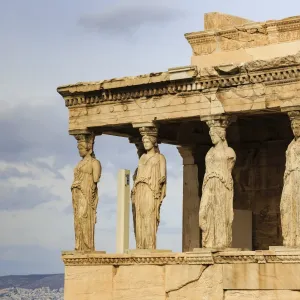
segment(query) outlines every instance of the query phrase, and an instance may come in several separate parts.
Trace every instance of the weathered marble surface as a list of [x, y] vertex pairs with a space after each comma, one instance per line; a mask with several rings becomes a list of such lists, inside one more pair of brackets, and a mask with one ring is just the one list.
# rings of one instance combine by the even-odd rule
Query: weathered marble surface
[[140, 158], [136, 174], [132, 191], [132, 200], [134, 224], [134, 229], [137, 249], [156, 249], [156, 235], [160, 220], [160, 208], [166, 195], [166, 182], [167, 178], [166, 169], [166, 158], [160, 153], [157, 142], [157, 128], [140, 127], [140, 131], [144, 147], [146, 151]]
[[164, 273], [164, 269], [159, 266], [141, 266], [138, 265], [134, 266], [127, 266], [119, 267], [116, 271], [113, 281], [114, 290], [113, 291], [113, 300], [136, 300], [140, 299], [151, 300], [165, 300]]
[[290, 143], [286, 152], [286, 166], [284, 176], [284, 185], [280, 205], [281, 221], [283, 240], [283, 245], [289, 247], [300, 247], [300, 138], [300, 111], [292, 111], [294, 112], [289, 112], [294, 138], [292, 142]]
[[[271, 59], [259, 59], [245, 63], [230, 64], [225, 67], [220, 63], [206, 68], [193, 66], [188, 66], [194, 70], [183, 78], [175, 80], [170, 79], [176, 75], [188, 72], [178, 69], [166, 72], [128, 78], [115, 79], [110, 81], [94, 83], [80, 83], [58, 88], [59, 93], [64, 97], [65, 103], [69, 110], [69, 131], [73, 131], [106, 126], [113, 126], [141, 122], [165, 121], [192, 118], [223, 113], [242, 112], [248, 114], [278, 110], [282, 107], [300, 104], [299, 91], [300, 55], [298, 45], [296, 53], [284, 56], [280, 53]], [[161, 88], [156, 88], [159, 82]], [[114, 128], [117, 133], [119, 128]], [[119, 132], [124, 135], [123, 131]]]
[[223, 265], [224, 289], [233, 290], [274, 290], [278, 289], [283, 290], [300, 290], [300, 282], [299, 278], [300, 270], [300, 264], [283, 264], [270, 263], [266, 264], [229, 264]]
[[224, 300], [277, 300], [300, 300], [300, 291], [282, 290], [271, 290], [265, 291], [259, 290], [255, 290], [253, 291], [225, 291], [225, 296]]
[[216, 12], [209, 12], [211, 13], [206, 13], [204, 16], [204, 25], [205, 31], [212, 30], [223, 30], [227, 28], [244, 25], [244, 24], [253, 23], [253, 21], [243, 18], [227, 14]]
[[[183, 286], [179, 286], [177, 290], [166, 291], [167, 296], [166, 299], [177, 300], [196, 300], [200, 299], [219, 300], [223, 300], [222, 275], [222, 270], [220, 265], [214, 265], [206, 268], [202, 271], [203, 266], [198, 266], [199, 270], [199, 276], [195, 278], [191, 275], [189, 279]], [[177, 272], [172, 274], [172, 280], [176, 280], [177, 278], [181, 278], [182, 274], [180, 270]]]
[[232, 243], [233, 202], [233, 181], [231, 173], [236, 160], [236, 156], [234, 150], [228, 146], [226, 139], [226, 129], [230, 123], [230, 118], [224, 118], [214, 120], [206, 121], [210, 129], [209, 133], [214, 145], [208, 152], [205, 159], [206, 171], [204, 177], [202, 189], [202, 194], [199, 213], [199, 224], [202, 231], [202, 246], [205, 248], [230, 248]]
[[94, 140], [95, 136], [91, 134], [80, 134], [75, 136], [78, 142], [78, 147], [79, 153], [82, 158], [74, 170], [74, 179], [71, 187], [72, 195], [72, 201], [74, 213], [75, 243], [75, 250], [82, 251], [95, 251], [95, 232], [96, 216], [98, 201], [98, 191], [97, 184], [101, 176], [101, 164], [95, 157], [93, 150]]
[[[209, 253], [157, 253], [143, 252], [121, 255], [117, 255], [98, 253], [79, 253], [74, 251], [63, 253], [63, 257], [65, 264], [65, 300], [92, 300], [96, 299], [117, 300], [123, 299], [128, 300], [149, 299], [160, 300], [193, 300], [204, 299], [209, 300], [238, 299], [257, 299], [268, 300], [268, 296], [275, 300], [288, 299], [298, 300], [297, 296], [300, 292], [300, 251], [233, 251]], [[210, 256], [211, 260], [206, 259]], [[288, 296], [292, 298], [283, 298]]]
[[115, 272], [114, 266], [101, 266], [100, 268], [97, 266], [73, 266], [65, 269], [65, 271], [64, 300], [98, 300], [100, 295], [102, 299], [109, 300], [114, 299], [112, 298], [113, 284], [112, 279]]

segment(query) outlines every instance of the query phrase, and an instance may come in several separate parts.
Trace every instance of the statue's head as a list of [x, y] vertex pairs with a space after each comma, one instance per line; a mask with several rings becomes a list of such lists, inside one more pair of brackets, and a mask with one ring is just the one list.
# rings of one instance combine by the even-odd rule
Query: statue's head
[[78, 147], [79, 153], [79, 154], [82, 158], [89, 154], [89, 155], [93, 155], [93, 150], [94, 140], [95, 136], [92, 134], [81, 134], [75, 136], [78, 142], [77, 149]]
[[222, 127], [211, 127], [209, 131], [210, 136], [213, 144], [216, 145], [220, 142], [224, 142], [226, 139], [226, 129]]
[[139, 129], [142, 136], [143, 145], [145, 150], [148, 151], [149, 151], [154, 148], [156, 150], [154, 151], [159, 153], [159, 151], [157, 139], [158, 132], [156, 127], [143, 127]]
[[153, 136], [145, 135], [142, 139], [145, 150], [148, 151], [154, 148], [157, 148], [158, 147], [157, 142], [157, 138]]
[[300, 136], [300, 119], [294, 119], [293, 121], [292, 119], [291, 125], [293, 133], [294, 134], [295, 138], [299, 138]]
[[216, 145], [221, 142], [225, 142], [227, 145], [226, 138], [226, 129], [230, 123], [231, 121], [231, 119], [227, 117], [228, 118], [213, 119], [206, 122], [210, 129], [209, 132], [209, 134], [211, 138], [213, 144]]
[[79, 151], [79, 154], [81, 157], [85, 157], [87, 155], [89, 151], [87, 143], [83, 142], [80, 143], [79, 142], [77, 147]]
[[300, 137], [300, 111], [290, 111], [292, 112], [288, 112], [289, 117], [291, 122], [291, 127], [294, 135], [296, 139]]

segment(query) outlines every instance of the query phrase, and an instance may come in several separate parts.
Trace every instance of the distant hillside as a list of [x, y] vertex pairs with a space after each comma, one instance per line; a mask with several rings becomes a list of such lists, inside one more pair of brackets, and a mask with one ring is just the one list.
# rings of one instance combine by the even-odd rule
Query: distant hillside
[[0, 290], [0, 299], [5, 300], [63, 300], [64, 298], [63, 289], [57, 290], [51, 290], [48, 288], [43, 287], [45, 288], [34, 289], [12, 288], [4, 289]]
[[44, 274], [40, 275], [16, 275], [4, 276], [0, 276], [0, 290], [8, 288], [15, 287], [26, 289], [35, 289], [44, 287], [48, 287], [52, 290], [55, 289], [59, 289], [64, 287], [64, 274]]

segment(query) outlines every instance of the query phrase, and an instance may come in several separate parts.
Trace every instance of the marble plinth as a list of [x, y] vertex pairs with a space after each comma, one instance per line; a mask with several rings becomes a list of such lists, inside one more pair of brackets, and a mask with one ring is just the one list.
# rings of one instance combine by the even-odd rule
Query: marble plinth
[[129, 249], [124, 251], [126, 252], [124, 253], [129, 254], [153, 254], [157, 253], [155, 254], [162, 253], [171, 253], [172, 251], [173, 250], [159, 249]]
[[200, 251], [180, 253], [157, 251], [150, 253], [139, 251], [122, 254], [109, 254], [96, 252], [84, 253], [78, 253], [74, 251], [63, 252], [62, 256], [65, 266], [65, 300], [94, 300], [98, 299], [113, 300], [159, 300], [198, 299], [217, 300], [252, 299], [271, 300], [285, 299], [300, 300], [300, 252], [280, 252], [271, 250], [261, 251], [239, 251], [231, 249], [225, 251], [211, 252]]

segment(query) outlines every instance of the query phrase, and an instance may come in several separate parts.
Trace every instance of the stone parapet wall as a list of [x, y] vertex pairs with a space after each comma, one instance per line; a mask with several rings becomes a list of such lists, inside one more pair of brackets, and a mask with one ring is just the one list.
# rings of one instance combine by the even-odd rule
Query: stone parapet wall
[[[201, 55], [210, 54], [216, 51], [227, 51], [238, 50], [242, 48], [249, 48], [293, 41], [300, 39], [300, 16], [292, 17], [280, 20], [272, 20], [264, 22], [255, 22], [237, 17], [221, 14], [212, 14], [212, 18], [206, 17], [207, 21], [214, 24], [208, 27], [205, 31], [194, 32], [185, 34], [186, 38], [192, 47], [194, 55]], [[226, 26], [224, 21], [222, 25], [222, 20], [228, 20]]]
[[278, 56], [293, 55], [299, 50], [300, 44], [300, 16], [292, 17], [280, 20], [272, 20], [264, 22], [255, 22], [242, 18], [220, 13], [209, 13], [205, 15], [205, 30], [184, 34], [192, 48], [193, 52], [191, 60], [191, 64], [199, 67], [205, 67], [222, 64], [223, 65], [234, 63], [243, 63], [259, 59], [270, 59]]
[[227, 14], [216, 12], [209, 12], [211, 13], [206, 13], [204, 16], [204, 27], [205, 31], [218, 30], [223, 30], [227, 28], [231, 28], [235, 26], [239, 26], [250, 23], [254, 23], [251, 20]]
[[[126, 300], [144, 299], [159, 300], [173, 299], [192, 300], [201, 299], [214, 300], [255, 299], [300, 299], [300, 251], [287, 252], [281, 251], [227, 251], [229, 252], [205, 253], [169, 253], [112, 255], [99, 253], [82, 254], [73, 252], [66, 252], [62, 254], [65, 265], [65, 300], [92, 300], [96, 299], [115, 300], [119, 299]], [[210, 256], [210, 263], [206, 258]]]

